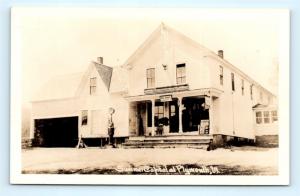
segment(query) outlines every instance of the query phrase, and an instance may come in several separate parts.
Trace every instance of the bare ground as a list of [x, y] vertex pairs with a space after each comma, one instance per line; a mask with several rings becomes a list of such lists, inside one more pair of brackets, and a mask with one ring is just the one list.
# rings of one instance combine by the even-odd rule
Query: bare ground
[[155, 175], [153, 174], [168, 175], [173, 174], [180, 175], [184, 175], [188, 174], [195, 175], [277, 175], [277, 168], [278, 148], [234, 147], [229, 149], [219, 149], [212, 151], [207, 151], [200, 149], [185, 148], [149, 149], [108, 149], [90, 148], [86, 149], [64, 148], [35, 148], [22, 151], [22, 173], [28, 173], [61, 174], [134, 174]]

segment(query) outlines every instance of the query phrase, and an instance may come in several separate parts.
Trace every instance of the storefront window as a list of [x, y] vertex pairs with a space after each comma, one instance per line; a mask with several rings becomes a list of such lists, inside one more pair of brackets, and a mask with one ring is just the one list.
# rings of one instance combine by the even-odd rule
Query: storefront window
[[160, 125], [161, 124], [166, 125], [167, 122], [165, 122], [166, 118], [165, 116], [164, 118], [164, 107], [163, 103], [156, 103], [155, 110], [155, 125], [156, 127]]

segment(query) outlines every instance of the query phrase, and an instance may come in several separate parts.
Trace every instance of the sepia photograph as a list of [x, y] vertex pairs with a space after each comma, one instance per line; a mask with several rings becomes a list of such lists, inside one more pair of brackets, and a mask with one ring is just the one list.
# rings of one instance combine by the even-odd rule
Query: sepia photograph
[[289, 16], [289, 11], [282, 9], [220, 9], [172, 8], [77, 8], [55, 7], [12, 7], [11, 41], [11, 183], [22, 184], [93, 184], [204, 185], [283, 185], [289, 183]]

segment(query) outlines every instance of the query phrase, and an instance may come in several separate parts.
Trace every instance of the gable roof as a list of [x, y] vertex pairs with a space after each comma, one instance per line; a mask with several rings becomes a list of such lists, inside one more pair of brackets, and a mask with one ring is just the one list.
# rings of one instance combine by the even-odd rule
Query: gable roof
[[[263, 87], [257, 82], [238, 68], [226, 60], [220, 57], [214, 52], [195, 41], [183, 34], [168, 26], [163, 23], [161, 23], [150, 35], [135, 51], [125, 62], [122, 66], [122, 67], [127, 68], [131, 68], [131, 62], [135, 60], [135, 58], [138, 58], [139, 54], [142, 54], [148, 47], [151, 43], [153, 41], [159, 37], [159, 36], [163, 38], [167, 34], [164, 32], [169, 32], [183, 40], [188, 44], [205, 53], [206, 57], [209, 57], [214, 59], [218, 61], [231, 70], [235, 71], [238, 74], [256, 86], [262, 89], [268, 93], [273, 96], [276, 96], [271, 92]], [[172, 41], [169, 39], [163, 39], [165, 40]]]
[[147, 49], [148, 45], [150, 45], [153, 40], [158, 37], [161, 36], [163, 26], [165, 25], [163, 23], [153, 31], [144, 42], [140, 45], [126, 61], [121, 66], [125, 68], [131, 66], [130, 63], [137, 57], [145, 50]]

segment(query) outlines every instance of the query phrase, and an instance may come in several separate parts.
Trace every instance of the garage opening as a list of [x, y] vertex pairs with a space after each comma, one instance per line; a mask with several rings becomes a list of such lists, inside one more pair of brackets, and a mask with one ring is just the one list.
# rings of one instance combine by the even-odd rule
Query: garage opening
[[34, 140], [33, 144], [34, 146], [43, 147], [74, 147], [77, 145], [78, 139], [78, 117], [74, 116], [76, 117], [64, 117], [60, 118], [42, 119], [36, 119], [35, 121], [35, 125]]

